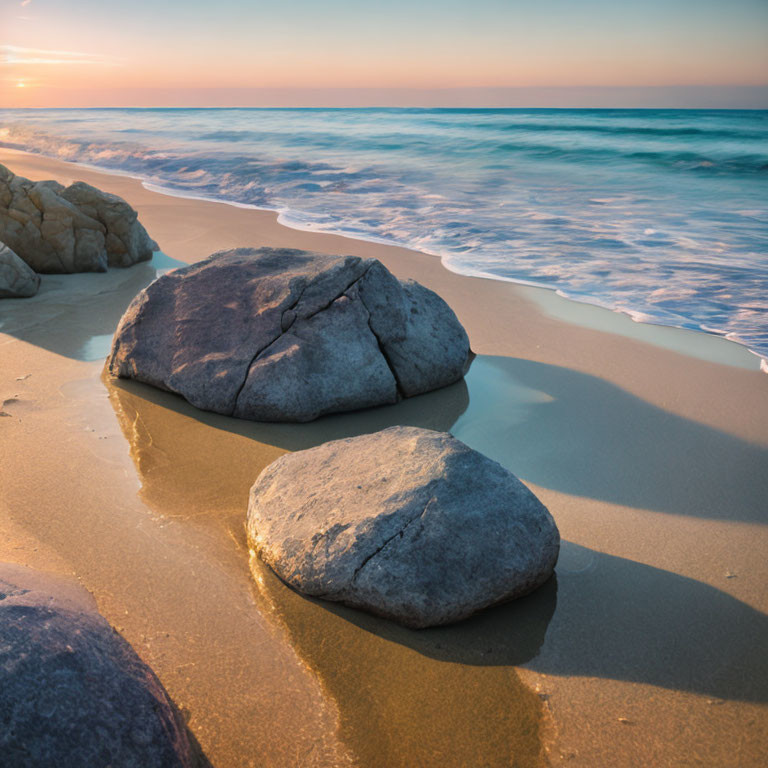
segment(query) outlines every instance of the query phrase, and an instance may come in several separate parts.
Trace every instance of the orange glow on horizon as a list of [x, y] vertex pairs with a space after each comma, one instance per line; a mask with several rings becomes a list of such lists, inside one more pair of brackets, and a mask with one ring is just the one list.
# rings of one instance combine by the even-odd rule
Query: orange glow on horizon
[[237, 5], [239, 16], [223, 13], [230, 0], [222, 0], [218, 11], [196, 0], [184, 6], [173, 0], [147, 15], [148, 0], [138, 0], [130, 13], [102, 3], [98, 14], [91, 8], [87, 27], [62, 4], [28, 4], [36, 13], [27, 17], [0, 7], [0, 107], [129, 105], [156, 104], [160, 92], [186, 91], [193, 103], [204, 105], [216, 90], [245, 91], [252, 89], [386, 89], [525, 88], [630, 88], [684, 86], [765, 86], [768, 82], [768, 53], [755, 12], [729, 10], [722, 21], [694, 15], [662, 17], [650, 13], [646, 3], [674, 7], [656, 0], [636, 4], [593, 7], [591, 12], [563, 4], [558, 15], [531, 5], [524, 10], [484, 2], [440, 8], [432, 1], [400, 11], [352, 4], [335, 16], [306, 0], [296, 4], [303, 14], [290, 19], [284, 9]]

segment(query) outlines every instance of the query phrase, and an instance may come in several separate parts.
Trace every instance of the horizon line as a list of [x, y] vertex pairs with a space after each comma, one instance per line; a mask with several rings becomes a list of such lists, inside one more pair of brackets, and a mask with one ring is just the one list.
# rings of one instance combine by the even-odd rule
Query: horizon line
[[5, 109], [149, 109], [153, 108], [178, 109], [356, 109], [683, 109], [768, 110], [768, 84], [762, 85], [588, 86], [523, 86], [503, 87], [487, 86], [438, 88], [366, 87], [274, 87], [179, 88], [159, 87], [152, 88], [84, 89], [80, 88], [48, 90], [46, 86], [6, 89]]
[[196, 104], [174, 105], [142, 104], [122, 104], [114, 105], [64, 106], [34, 105], [8, 107], [0, 105], [0, 111], [11, 110], [35, 110], [40, 109], [73, 110], [109, 110], [132, 109], [182, 110], [189, 109], [214, 109], [291, 110], [348, 110], [352, 109], [367, 110], [385, 109], [420, 110], [450, 110], [454, 111], [471, 110], [561, 110], [566, 111], [587, 109], [591, 110], [610, 111], [620, 110], [637, 111], [768, 111], [768, 106], [760, 107], [723, 106], [719, 107], [707, 106], [592, 106], [588, 105], [568, 106], [515, 105], [507, 106], [490, 105], [486, 106], [474, 105], [470, 106], [442, 105], [402, 105], [382, 104], [333, 106], [305, 105], [271, 105], [233, 104], [219, 105]]

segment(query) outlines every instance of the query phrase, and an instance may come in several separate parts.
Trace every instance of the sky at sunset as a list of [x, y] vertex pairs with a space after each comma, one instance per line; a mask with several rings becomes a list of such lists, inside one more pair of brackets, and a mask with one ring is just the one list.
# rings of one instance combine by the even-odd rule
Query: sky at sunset
[[719, 106], [768, 106], [768, 0], [445, 0], [287, 0], [281, 2], [254, 0], [131, 0], [0, 0], [0, 106], [263, 105], [461, 104], [499, 106], [655, 106]]

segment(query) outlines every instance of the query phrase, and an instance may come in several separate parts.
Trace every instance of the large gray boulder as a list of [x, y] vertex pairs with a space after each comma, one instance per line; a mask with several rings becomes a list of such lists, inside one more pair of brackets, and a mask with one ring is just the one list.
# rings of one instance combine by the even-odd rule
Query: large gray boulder
[[115, 768], [178, 768], [205, 764], [204, 758], [192, 746], [183, 722], [157, 678], [128, 645], [96, 611], [91, 597], [77, 584], [18, 566], [0, 563], [0, 764], [9, 768], [83, 768], [87, 766], [111, 766]]
[[37, 293], [40, 282], [39, 276], [6, 245], [0, 242], [0, 298], [31, 297]]
[[209, 259], [162, 276], [142, 291], [128, 308], [116, 331], [109, 368], [114, 375], [135, 379], [177, 393], [199, 408], [260, 421], [309, 421], [321, 415], [388, 403], [453, 383], [463, 376], [470, 356], [467, 334], [442, 298], [414, 281], [398, 281], [378, 260], [330, 256], [298, 250], [264, 248], [256, 250], [244, 248], [215, 254]]
[[34, 271], [42, 273], [103, 272], [110, 266], [125, 267], [151, 258], [157, 246], [138, 220], [138, 214], [122, 199], [81, 182], [66, 187], [54, 181], [33, 182], [15, 174], [0, 164], [0, 239], [16, 252]]
[[249, 544], [285, 582], [303, 593], [360, 608], [415, 628], [454, 622], [488, 606], [522, 596], [544, 583], [552, 574], [559, 553], [559, 532], [549, 512], [513, 474], [448, 434], [412, 427], [393, 427], [374, 434], [330, 442], [311, 449], [284, 455], [264, 469], [251, 489], [247, 522]]

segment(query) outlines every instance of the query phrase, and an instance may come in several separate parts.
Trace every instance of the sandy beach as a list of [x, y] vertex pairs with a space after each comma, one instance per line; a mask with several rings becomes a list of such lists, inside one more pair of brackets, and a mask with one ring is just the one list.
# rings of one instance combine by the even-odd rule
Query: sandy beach
[[[761, 766], [768, 749], [768, 378], [747, 348], [707, 334], [634, 323], [626, 316], [562, 299], [549, 291], [451, 273], [435, 257], [392, 246], [283, 227], [275, 213], [160, 194], [131, 179], [25, 153], [0, 149], [0, 163], [33, 180], [85, 181], [127, 199], [163, 252], [151, 262], [102, 274], [44, 276], [37, 297], [0, 303], [0, 560], [76, 577], [93, 595], [101, 612], [158, 674], [213, 766], [613, 766]], [[113, 331], [128, 302], [161, 271], [236, 246], [278, 246], [378, 258], [399, 277], [412, 277], [442, 295], [466, 328], [476, 357], [464, 382], [398, 404], [295, 426], [253, 423], [199, 411], [178, 397], [134, 382], [112, 380], [103, 370]], [[564, 540], [555, 578], [536, 593], [451, 627], [416, 631], [295, 593], [247, 550], [244, 527], [248, 490], [263, 467], [283, 453], [396, 424], [410, 424], [448, 431], [517, 474], [551, 510]]]

